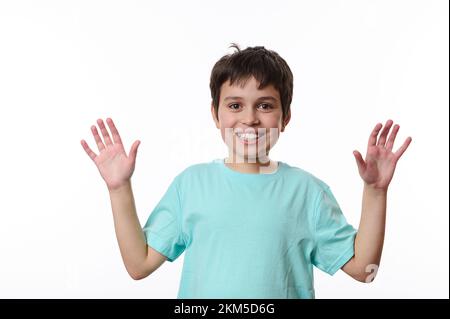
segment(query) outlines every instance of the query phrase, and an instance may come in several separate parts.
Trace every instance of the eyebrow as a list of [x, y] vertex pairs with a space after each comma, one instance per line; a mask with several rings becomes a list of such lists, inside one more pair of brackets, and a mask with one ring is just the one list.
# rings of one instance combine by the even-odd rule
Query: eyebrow
[[[262, 96], [264, 97], [260, 97], [256, 100], [271, 100], [275, 102], [279, 101], [275, 98], [271, 96]], [[229, 96], [225, 98], [224, 101], [228, 100], [237, 99], [243, 99], [242, 97], [236, 96]]]

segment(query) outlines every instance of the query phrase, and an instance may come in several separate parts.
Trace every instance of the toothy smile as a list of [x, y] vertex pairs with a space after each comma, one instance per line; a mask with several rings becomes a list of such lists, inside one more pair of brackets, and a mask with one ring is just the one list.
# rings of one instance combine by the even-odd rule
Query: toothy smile
[[237, 136], [242, 139], [255, 139], [259, 137], [259, 135], [258, 134], [250, 133], [236, 133]]
[[263, 132], [257, 132], [259, 133], [251, 132], [236, 132], [236, 130], [234, 133], [237, 137], [239, 137], [237, 138], [245, 143], [251, 144], [249, 143], [254, 143], [260, 138], [265, 135]]

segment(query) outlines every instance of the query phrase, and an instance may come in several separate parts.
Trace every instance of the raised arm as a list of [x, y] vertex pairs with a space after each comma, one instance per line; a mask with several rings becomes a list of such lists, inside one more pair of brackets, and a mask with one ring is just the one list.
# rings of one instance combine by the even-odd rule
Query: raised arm
[[92, 126], [91, 129], [99, 151], [98, 155], [94, 153], [88, 145], [85, 140], [81, 140], [81, 144], [88, 155], [96, 165], [102, 177], [106, 183], [110, 197], [116, 235], [118, 242], [122, 258], [126, 268], [131, 277], [136, 280], [144, 278], [157, 269], [167, 258], [150, 247], [146, 243], [145, 237], [138, 219], [131, 184], [131, 177], [134, 171], [136, 160], [137, 150], [140, 143], [138, 140], [134, 142], [128, 155], [126, 153], [119, 134], [111, 118], [106, 119], [112, 135], [112, 140], [104, 124], [103, 120], [99, 119], [97, 123], [101, 131], [104, 141], [100, 137], [96, 126]]
[[380, 263], [383, 246], [385, 230], [387, 191], [394, 173], [397, 162], [408, 147], [412, 140], [409, 136], [400, 148], [394, 153], [392, 150], [397, 133], [399, 129], [399, 125], [395, 125], [388, 139], [387, 138], [389, 132], [393, 124], [393, 120], [388, 120], [377, 141], [378, 135], [383, 125], [379, 122], [373, 130], [369, 138], [368, 146], [365, 161], [357, 150], [353, 152], [358, 166], [359, 173], [364, 183], [362, 203], [362, 210], [359, 228], [355, 240], [355, 253], [353, 258], [342, 267], [342, 270], [357, 280], [363, 282], [371, 282], [375, 277]]

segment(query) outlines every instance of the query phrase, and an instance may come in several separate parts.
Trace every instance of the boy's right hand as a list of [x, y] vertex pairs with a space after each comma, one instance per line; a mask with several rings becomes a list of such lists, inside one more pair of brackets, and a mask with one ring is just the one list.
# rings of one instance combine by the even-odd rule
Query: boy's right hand
[[111, 139], [102, 119], [98, 119], [97, 122], [100, 128], [104, 141], [103, 142], [97, 130], [96, 126], [92, 126], [91, 130], [99, 150], [99, 154], [98, 155], [93, 152], [85, 140], [81, 140], [81, 144], [89, 157], [93, 160], [106, 183], [109, 191], [117, 190], [129, 182], [134, 171], [138, 146], [140, 143], [139, 139], [132, 144], [128, 157], [127, 156], [119, 134], [113, 122], [109, 117], [106, 121], [112, 134], [113, 142]]

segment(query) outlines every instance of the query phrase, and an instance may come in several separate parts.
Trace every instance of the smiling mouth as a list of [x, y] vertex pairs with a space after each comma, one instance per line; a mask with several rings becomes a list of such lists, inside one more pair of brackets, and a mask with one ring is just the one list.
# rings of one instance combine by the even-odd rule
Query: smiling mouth
[[253, 144], [257, 142], [259, 138], [263, 137], [266, 134], [264, 133], [257, 134], [257, 133], [240, 132], [234, 132], [234, 136], [235, 134], [239, 140], [247, 144]]

